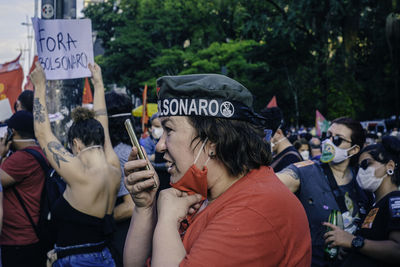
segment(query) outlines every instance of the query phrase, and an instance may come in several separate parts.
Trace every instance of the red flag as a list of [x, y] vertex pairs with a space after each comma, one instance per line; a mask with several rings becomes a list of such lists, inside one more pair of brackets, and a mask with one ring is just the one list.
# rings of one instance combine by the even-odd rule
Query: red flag
[[29, 74], [25, 77], [27, 78], [26, 83], [24, 87], [24, 90], [33, 90], [34, 88], [29, 76], [35, 68], [35, 64], [38, 60], [38, 56], [36, 55], [35, 54], [33, 61], [33, 62], [30, 69]]
[[14, 60], [0, 65], [0, 100], [8, 98], [13, 111], [14, 113], [14, 104], [22, 90], [23, 74], [23, 70], [19, 62], [21, 54]]
[[82, 104], [91, 104], [93, 101], [93, 97], [89, 81], [87, 77], [86, 77], [83, 91]]
[[277, 104], [276, 98], [274, 95], [268, 104], [267, 107], [267, 108], [278, 107]]
[[316, 111], [316, 117], [315, 121], [316, 135], [320, 137], [321, 137], [322, 133], [323, 132], [327, 132], [327, 131], [329, 127], [329, 121], [325, 119], [323, 115], [317, 110]]
[[142, 138], [147, 137], [147, 125], [149, 118], [148, 119], [147, 104], [147, 84], [145, 84], [145, 87], [143, 91], [142, 98], [142, 133], [143, 131]]

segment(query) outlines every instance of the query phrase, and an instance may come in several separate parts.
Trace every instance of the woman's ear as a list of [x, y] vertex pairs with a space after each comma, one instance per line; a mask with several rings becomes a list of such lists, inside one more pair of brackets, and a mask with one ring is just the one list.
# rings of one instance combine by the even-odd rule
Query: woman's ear
[[71, 146], [72, 151], [73, 151], [77, 154], [83, 149], [82, 145], [83, 145], [81, 141], [79, 140], [81, 139], [75, 138], [74, 138], [72, 142], [72, 148]]
[[354, 145], [349, 151], [348, 154], [350, 154], [349, 152], [351, 152], [351, 157], [352, 156], [357, 154], [357, 152], [358, 154], [360, 150], [360, 146], [358, 145]]
[[385, 164], [386, 170], [391, 170], [391, 172], [393, 172], [396, 166], [396, 165], [393, 160], [388, 160], [390, 161]]
[[216, 155], [216, 144], [214, 143], [209, 142], [208, 144], [208, 148], [207, 149], [209, 157], [215, 157]]

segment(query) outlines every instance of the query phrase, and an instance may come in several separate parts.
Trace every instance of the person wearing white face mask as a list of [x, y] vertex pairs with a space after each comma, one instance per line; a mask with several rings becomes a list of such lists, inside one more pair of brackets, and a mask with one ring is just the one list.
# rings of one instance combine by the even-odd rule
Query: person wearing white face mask
[[346, 232], [328, 223], [324, 224], [334, 229], [325, 234], [325, 242], [329, 243], [333, 246], [339, 246], [348, 249], [352, 249], [351, 253], [342, 266], [400, 266], [400, 192], [398, 188], [400, 184], [400, 173], [399, 169], [400, 159], [400, 140], [391, 136], [384, 136], [381, 143], [366, 146], [361, 152], [359, 160], [359, 170], [357, 176], [357, 181], [362, 188], [375, 194], [375, 203], [364, 220], [359, 230], [353, 235]]
[[279, 107], [275, 107], [263, 109], [259, 114], [267, 118], [269, 118], [268, 121], [269, 126], [273, 132], [271, 140], [270, 139], [271, 150], [273, 154], [273, 160], [270, 166], [274, 169], [275, 172], [278, 172], [289, 165], [303, 160], [300, 154], [286, 137], [285, 134], [286, 131], [282, 113]]
[[156, 113], [151, 116], [149, 123], [150, 121], [149, 134], [147, 137], [141, 137], [139, 141], [140, 145], [143, 146], [151, 162], [155, 161], [156, 154], [156, 150], [155, 148], [158, 141], [162, 135], [163, 131], [160, 121], [158, 117], [159, 117], [158, 113]]
[[281, 181], [288, 186], [290, 190], [296, 194], [305, 208], [309, 221], [312, 240], [312, 266], [325, 266], [328, 264], [324, 256], [324, 247], [325, 247], [323, 235], [325, 228], [322, 223], [328, 220], [329, 215], [332, 210], [339, 210], [342, 214], [345, 229], [350, 232], [354, 232], [358, 226], [358, 223], [364, 215], [370, 204], [368, 196], [358, 185], [355, 178], [355, 172], [353, 168], [356, 164], [358, 154], [365, 141], [365, 133], [360, 123], [350, 118], [338, 118], [333, 121], [330, 126], [327, 133], [327, 137], [322, 144], [322, 154], [319, 160], [298, 162], [289, 166], [277, 174]]
[[309, 160], [310, 156], [310, 150], [309, 145], [306, 139], [304, 138], [302, 138], [294, 142], [293, 146], [295, 147], [300, 154], [302, 156], [303, 160]]

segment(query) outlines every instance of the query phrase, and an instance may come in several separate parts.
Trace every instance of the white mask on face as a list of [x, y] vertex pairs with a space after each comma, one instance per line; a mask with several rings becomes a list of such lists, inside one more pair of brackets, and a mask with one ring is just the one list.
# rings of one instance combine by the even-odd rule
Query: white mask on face
[[152, 130], [152, 134], [155, 139], [160, 139], [163, 133], [163, 128], [159, 127], [153, 127]]
[[282, 137], [282, 138], [275, 142], [272, 141], [272, 138], [270, 143], [271, 149], [271, 153], [274, 153], [275, 149], [274, 151], [274, 147], [285, 139], [285, 137]]
[[302, 156], [303, 160], [309, 160], [309, 151], [307, 150], [303, 150], [305, 151], [301, 151], [300, 154]]
[[342, 162], [354, 155], [348, 155], [348, 151], [352, 149], [354, 146], [351, 147], [347, 149], [344, 149], [340, 148], [333, 144], [333, 143], [330, 139], [326, 139], [326, 140], [322, 142], [322, 154], [320, 160], [321, 162], [325, 163], [332, 162], [337, 164]]
[[379, 178], [375, 176], [375, 168], [371, 166], [365, 170], [362, 168], [359, 169], [357, 175], [356, 179], [361, 188], [368, 191], [373, 192], [374, 192], [379, 188], [387, 174]]

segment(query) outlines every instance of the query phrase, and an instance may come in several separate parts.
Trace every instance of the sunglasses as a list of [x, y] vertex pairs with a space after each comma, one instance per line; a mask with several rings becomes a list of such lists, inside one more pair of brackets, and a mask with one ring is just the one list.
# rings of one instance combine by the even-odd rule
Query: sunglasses
[[360, 164], [359, 162], [359, 167], [365, 170], [366, 170], [371, 163], [370, 159], [364, 159], [363, 162], [362, 160]]
[[347, 141], [345, 142], [351, 143], [351, 141], [345, 139], [339, 136], [336, 136], [328, 135], [327, 134], [326, 139], [328, 139], [332, 138], [332, 141], [335, 146], [340, 146], [340, 145], [343, 141]]

